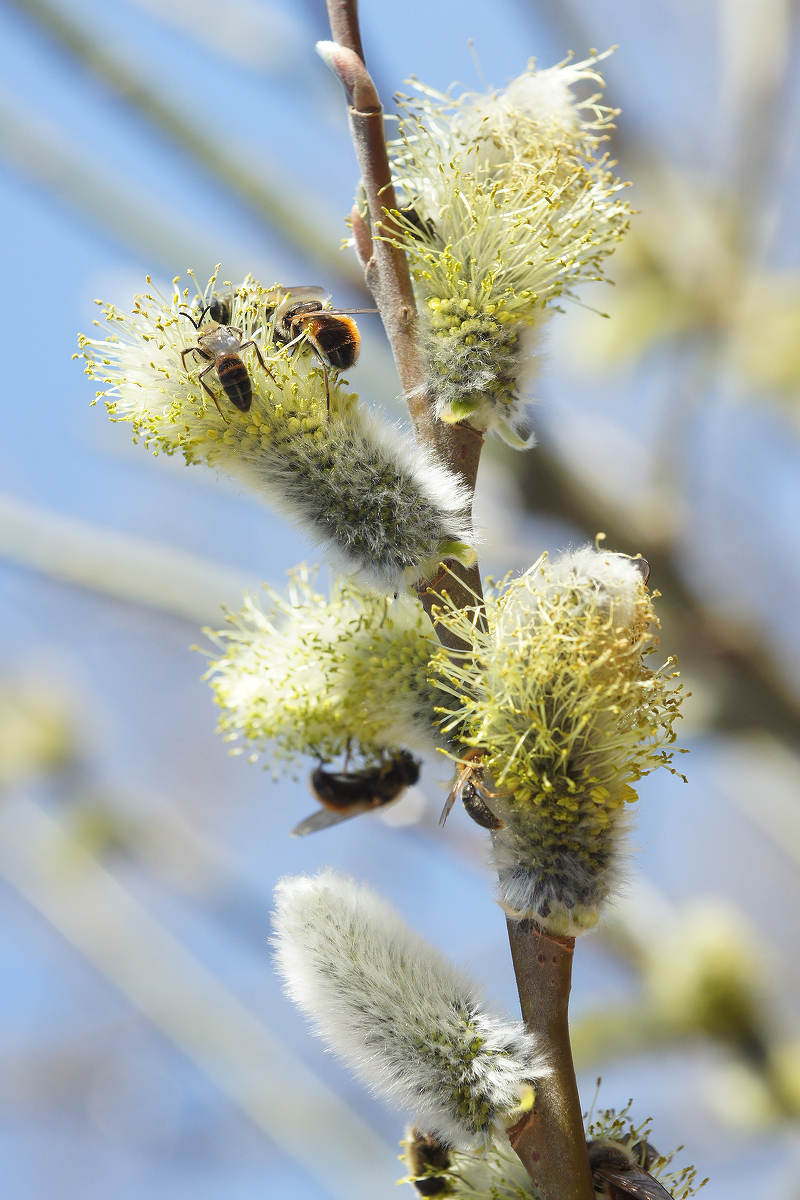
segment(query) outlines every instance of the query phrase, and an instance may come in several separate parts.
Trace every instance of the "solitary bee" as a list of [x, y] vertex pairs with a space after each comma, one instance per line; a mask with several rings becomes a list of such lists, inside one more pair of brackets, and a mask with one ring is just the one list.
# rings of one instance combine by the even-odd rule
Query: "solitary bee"
[[211, 303], [203, 307], [197, 320], [188, 312], [179, 314], [190, 320], [199, 334], [197, 344], [184, 349], [181, 353], [184, 370], [186, 355], [195, 354], [210, 363], [200, 373], [198, 378], [204, 389], [214, 402], [221, 416], [225, 419], [216, 396], [203, 377], [216, 368], [220, 383], [227, 397], [238, 410], [244, 413], [249, 411], [252, 403], [252, 383], [246, 367], [239, 353], [248, 346], [253, 346], [260, 365], [272, 377], [254, 339], [243, 340], [245, 336], [243, 330], [226, 324], [213, 318], [201, 329], [204, 318], [214, 310], [221, 316], [230, 314], [227, 302], [214, 297]]
[[491, 809], [489, 801], [508, 794], [489, 791], [485, 784], [485, 775], [481, 764], [482, 750], [473, 749], [466, 752], [440, 817], [439, 826], [443, 827], [454, 804], [460, 799], [471, 818], [484, 828], [496, 830], [502, 828], [504, 823]]
[[420, 763], [406, 751], [400, 751], [397, 756], [376, 767], [348, 773], [327, 772], [321, 764], [310, 776], [311, 790], [324, 807], [301, 822], [291, 832], [291, 836], [299, 837], [344, 821], [361, 813], [390, 803], [399, 797], [405, 789], [419, 781]]
[[347, 370], [356, 363], [360, 349], [360, 334], [351, 314], [378, 313], [378, 309], [326, 309], [321, 298], [325, 293], [323, 288], [314, 286], [280, 288], [274, 308], [273, 333], [275, 340], [285, 345], [304, 339], [311, 345], [323, 368], [328, 408], [330, 412], [330, 398], [328, 369]]
[[451, 1166], [450, 1147], [434, 1135], [413, 1127], [409, 1132], [405, 1145], [407, 1166], [415, 1188], [418, 1194], [425, 1197], [441, 1195], [452, 1190], [447, 1178], [428, 1172], [445, 1171]]
[[670, 1193], [648, 1171], [659, 1155], [648, 1142], [639, 1142], [630, 1149], [617, 1142], [597, 1140], [587, 1142], [587, 1148], [595, 1193], [609, 1200], [623, 1200], [627, 1197], [632, 1197], [636, 1200], [671, 1200]]

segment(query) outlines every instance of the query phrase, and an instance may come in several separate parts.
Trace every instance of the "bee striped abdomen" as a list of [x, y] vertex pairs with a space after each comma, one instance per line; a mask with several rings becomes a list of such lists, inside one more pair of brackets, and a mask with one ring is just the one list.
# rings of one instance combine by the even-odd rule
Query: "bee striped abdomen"
[[238, 355], [228, 355], [218, 359], [216, 366], [220, 382], [227, 397], [240, 412], [249, 412], [252, 401], [252, 384], [246, 366]]
[[312, 326], [316, 341], [328, 360], [331, 367], [344, 370], [351, 368], [357, 359], [360, 346], [360, 339], [355, 322], [345, 317], [338, 317], [333, 321], [326, 321], [324, 316], [313, 321]]

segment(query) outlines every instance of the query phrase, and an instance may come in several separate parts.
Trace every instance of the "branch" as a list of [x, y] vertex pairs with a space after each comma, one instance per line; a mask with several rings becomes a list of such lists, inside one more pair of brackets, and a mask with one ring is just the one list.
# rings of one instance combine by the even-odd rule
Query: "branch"
[[510, 1142], [532, 1179], [542, 1200], [593, 1200], [594, 1194], [586, 1149], [586, 1143], [569, 1039], [568, 1010], [575, 939], [549, 936], [532, 921], [508, 921], [508, 932], [523, 1017], [527, 1028], [538, 1036], [542, 1045], [547, 1047], [551, 1074], [537, 1084], [534, 1108], [509, 1133]]
[[[435, 419], [433, 398], [427, 386], [426, 371], [416, 335], [416, 304], [406, 254], [387, 240], [393, 232], [390, 211], [397, 208], [385, 138], [383, 111], [377, 91], [364, 63], [355, 0], [328, 0], [328, 13], [335, 42], [318, 44], [318, 51], [337, 76], [345, 90], [352, 138], [367, 200], [371, 229], [356, 208], [351, 215], [357, 252], [364, 269], [365, 280], [379, 310], [393, 352], [417, 441], [433, 450], [439, 459], [474, 492], [483, 440], [482, 434], [465, 424], [448, 425]], [[475, 603], [475, 595], [482, 596], [481, 572], [477, 564], [469, 569], [453, 563], [448, 574], [448, 594], [455, 605], [463, 608]], [[451, 648], [464, 648], [462, 643], [436, 624], [433, 613], [443, 575], [419, 586], [419, 596], [443, 644]]]
[[[390, 212], [397, 207], [385, 139], [383, 113], [377, 92], [365, 66], [358, 27], [356, 0], [327, 0], [334, 42], [319, 44], [318, 50], [341, 82], [348, 99], [350, 126], [367, 201], [370, 223], [369, 228], [357, 208], [352, 213], [354, 238], [367, 283], [381, 315], [393, 351], [417, 439], [431, 448], [474, 494], [483, 436], [463, 423], [451, 425], [437, 420], [416, 333], [416, 305], [406, 255], [390, 241], [392, 230]], [[513, 1131], [512, 1144], [544, 1200], [594, 1200], [570, 1046], [567, 1016], [574, 939], [550, 939], [531, 923], [508, 926], [523, 1016], [529, 1028], [538, 1033], [554, 1072], [537, 1091], [534, 1111]], [[419, 586], [420, 597], [443, 645], [451, 649], [465, 649], [464, 644], [435, 622], [435, 605], [445, 577], [449, 598], [458, 607], [471, 607], [482, 593], [478, 564], [468, 570], [458, 566]]]

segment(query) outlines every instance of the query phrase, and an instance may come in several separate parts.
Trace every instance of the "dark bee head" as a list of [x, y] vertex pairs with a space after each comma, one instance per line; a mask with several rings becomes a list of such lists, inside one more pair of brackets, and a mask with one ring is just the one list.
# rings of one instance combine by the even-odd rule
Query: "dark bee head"
[[415, 1187], [418, 1194], [426, 1197], [445, 1194], [451, 1190], [449, 1181], [435, 1173], [445, 1171], [450, 1167], [450, 1147], [432, 1134], [426, 1133], [417, 1128], [411, 1128], [406, 1144], [406, 1162]]
[[221, 325], [229, 325], [232, 313], [230, 301], [216, 296], [212, 296], [206, 308], [206, 312], [211, 319]]
[[430, 239], [435, 235], [435, 223], [429, 218], [423, 218], [414, 203], [398, 208], [399, 215], [403, 218], [406, 225], [412, 227], [411, 235], [419, 239], [423, 237]]
[[617, 1170], [626, 1170], [630, 1167], [632, 1160], [632, 1153], [621, 1143], [603, 1140], [587, 1141], [587, 1149], [590, 1166], [593, 1172], [602, 1167], [610, 1167]]
[[635, 1161], [647, 1171], [649, 1172], [654, 1164], [661, 1156], [658, 1151], [649, 1141], [643, 1140], [635, 1143], [631, 1148], [631, 1152]]
[[192, 319], [198, 329], [206, 318], [220, 325], [229, 325], [231, 320], [233, 305], [232, 291], [229, 297], [222, 297], [215, 293], [211, 293], [208, 298], [197, 296], [192, 305]]

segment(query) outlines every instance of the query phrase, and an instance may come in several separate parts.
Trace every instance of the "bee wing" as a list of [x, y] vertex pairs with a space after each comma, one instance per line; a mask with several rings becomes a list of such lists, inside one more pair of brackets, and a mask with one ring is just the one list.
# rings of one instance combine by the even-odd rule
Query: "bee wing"
[[439, 820], [439, 827], [443, 828], [452, 809], [456, 801], [459, 797], [463, 789], [463, 783], [460, 778], [451, 790], [447, 798]]
[[320, 286], [298, 286], [294, 287], [280, 287], [275, 294], [281, 299], [291, 295], [292, 299], [314, 298], [326, 295], [326, 289]]
[[632, 1163], [628, 1169], [621, 1170], [605, 1163], [594, 1168], [593, 1179], [607, 1181], [615, 1190], [611, 1195], [628, 1196], [633, 1197], [637, 1200], [672, 1200], [671, 1195], [662, 1184], [642, 1168]]
[[290, 837], [302, 837], [317, 831], [345, 821], [377, 806], [373, 801], [365, 801], [342, 810], [335, 810], [327, 808], [321, 808], [302, 821], [290, 831]]
[[369, 314], [378, 314], [380, 310], [376, 308], [371, 308], [347, 309], [337, 308], [325, 310], [329, 315], [346, 315]]

